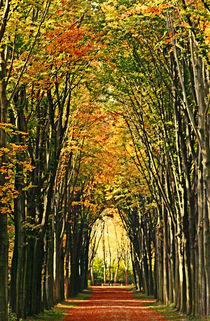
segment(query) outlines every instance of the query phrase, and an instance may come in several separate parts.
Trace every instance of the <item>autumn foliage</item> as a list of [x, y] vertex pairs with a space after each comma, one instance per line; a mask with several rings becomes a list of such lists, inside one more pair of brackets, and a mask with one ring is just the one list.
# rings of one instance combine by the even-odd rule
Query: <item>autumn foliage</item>
[[149, 1], [131, 2], [122, 0], [104, 1], [64, 0], [6, 1], [0, 1], [0, 40], [1, 44], [0, 63], [0, 279], [1, 288], [0, 303], [0, 321], [8, 321], [8, 274], [10, 291], [9, 304], [18, 319], [37, 314], [45, 308], [49, 309], [58, 302], [75, 295], [87, 286], [90, 269], [88, 256], [92, 229], [96, 221], [102, 219], [101, 214], [105, 207], [114, 207], [118, 212], [131, 243], [131, 257], [136, 287], [148, 294], [153, 294], [165, 304], [174, 304], [179, 311], [194, 315], [200, 314], [205, 316], [209, 314], [209, 162], [208, 55], [209, 38], [208, 5], [205, 1]]

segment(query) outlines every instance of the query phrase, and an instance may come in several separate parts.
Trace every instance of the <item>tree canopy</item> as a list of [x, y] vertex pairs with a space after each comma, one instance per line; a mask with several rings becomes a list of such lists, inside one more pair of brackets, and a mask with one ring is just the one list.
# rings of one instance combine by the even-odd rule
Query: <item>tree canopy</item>
[[0, 170], [0, 321], [8, 321], [8, 303], [18, 318], [25, 318], [53, 305], [87, 287], [91, 268], [89, 251], [94, 223], [102, 218], [103, 209], [112, 207], [117, 210], [131, 243], [131, 258], [136, 286], [148, 294], [153, 294], [165, 304], [173, 303], [181, 311], [193, 315], [209, 315], [210, 260], [209, 251], [210, 176], [209, 69], [209, 38], [208, 3], [203, 0], [156, 1], [100, 0], [91, 1], [79, 0], [38, 0], [32, 1], [2, 0], [0, 7]]

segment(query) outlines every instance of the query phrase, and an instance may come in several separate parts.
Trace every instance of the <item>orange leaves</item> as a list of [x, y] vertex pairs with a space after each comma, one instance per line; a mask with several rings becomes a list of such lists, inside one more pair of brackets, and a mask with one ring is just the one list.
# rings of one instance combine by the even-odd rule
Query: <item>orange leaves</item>
[[[8, 174], [8, 168], [5, 166], [1, 166], [0, 169], [0, 176], [3, 175], [4, 175], [4, 181], [5, 180], [3, 185], [0, 185], [0, 199], [1, 205], [0, 210], [0, 214], [11, 214], [12, 206], [13, 199], [17, 197], [18, 195], [18, 194], [15, 188], [14, 183], [10, 176]], [[5, 175], [7, 175], [9, 176], [5, 176]]]
[[153, 16], [161, 14], [160, 13], [160, 7], [156, 8], [158, 7], [148, 7], [148, 8], [143, 10], [142, 13], [145, 14], [149, 13], [150, 14]]
[[52, 65], [54, 65], [58, 68], [63, 64], [61, 63], [67, 64], [74, 63], [79, 60], [83, 60], [87, 59], [87, 55], [93, 50], [93, 38], [91, 34], [88, 30], [77, 27], [79, 26], [69, 25], [65, 25], [54, 30], [49, 31], [45, 36], [47, 42], [46, 49], [46, 54], [52, 56], [53, 60]]
[[5, 207], [1, 206], [0, 210], [0, 214], [8, 214], [10, 212], [8, 208], [9, 207]]
[[[21, 131], [17, 130], [16, 126], [10, 123], [0, 123], [0, 130], [6, 131], [5, 132], [9, 135], [14, 136], [21, 135], [24, 139], [26, 142], [28, 139], [28, 133]], [[15, 146], [13, 147], [17, 149], [18, 145], [14, 144], [13, 144], [11, 142], [10, 147], [11, 149], [13, 145]], [[6, 148], [5, 151], [2, 147], [2, 150], [0, 147], [0, 153], [4, 150], [4, 152], [8, 152], [8, 151]]]
[[45, 35], [46, 39], [49, 43], [46, 48], [48, 53], [53, 55], [57, 52], [64, 52], [71, 55], [74, 54], [74, 50], [78, 47], [80, 41], [83, 40], [83, 31], [80, 29], [75, 27], [69, 26], [64, 28], [59, 28], [55, 30], [50, 31]]
[[5, 155], [6, 157], [10, 159], [12, 163], [16, 160], [16, 154], [27, 151], [28, 146], [26, 145], [18, 145], [20, 144], [9, 143], [7, 148], [0, 148], [0, 159]]
[[[76, 185], [73, 188], [72, 194], [74, 197], [72, 205], [75, 211], [79, 210], [77, 206], [86, 211], [90, 211], [94, 215], [100, 212], [100, 206], [104, 193], [105, 186], [114, 184], [115, 177], [121, 172], [121, 168], [120, 159], [125, 156], [123, 150], [121, 133], [124, 129], [120, 116], [115, 113], [104, 111], [100, 103], [92, 102], [86, 89], [82, 88], [85, 97], [84, 101], [78, 102], [78, 112], [74, 114], [74, 118], [72, 121], [72, 125], [68, 135], [68, 139], [63, 150], [59, 169], [58, 182], [60, 182], [68, 177], [72, 180], [77, 177]], [[81, 193], [83, 197], [79, 200], [75, 197]]]
[[39, 55], [32, 56], [30, 60], [30, 67], [29, 67], [26, 75], [24, 75], [24, 83], [33, 83], [38, 92], [39, 90], [46, 91], [50, 89], [55, 83], [60, 83], [62, 79], [63, 74], [76, 69], [77, 63], [79, 67], [83, 61], [85, 62], [91, 59], [90, 56], [94, 49], [94, 38], [88, 30], [77, 26], [79, 25], [59, 23], [59, 25], [55, 25], [44, 34], [43, 35], [42, 43], [39, 49]]
[[61, 10], [58, 10], [57, 9], [56, 14], [59, 15], [65, 12], [63, 9], [59, 9]]
[[21, 161], [20, 163], [24, 168], [25, 171], [32, 172], [35, 168], [36, 167], [32, 166], [30, 162], [26, 161]]
[[0, 156], [1, 156], [8, 153], [9, 151], [9, 149], [7, 148], [2, 147], [1, 149], [0, 147]]
[[17, 153], [20, 152], [26, 151], [28, 147], [29, 146], [25, 145], [15, 144], [11, 143], [10, 146], [13, 151]]
[[159, 15], [167, 9], [171, 8], [171, 4], [168, 2], [164, 2], [166, 3], [159, 4], [155, 6], [142, 5], [141, 3], [138, 3], [132, 7], [128, 10], [122, 16], [123, 19], [131, 16], [142, 15], [149, 15], [153, 17]]

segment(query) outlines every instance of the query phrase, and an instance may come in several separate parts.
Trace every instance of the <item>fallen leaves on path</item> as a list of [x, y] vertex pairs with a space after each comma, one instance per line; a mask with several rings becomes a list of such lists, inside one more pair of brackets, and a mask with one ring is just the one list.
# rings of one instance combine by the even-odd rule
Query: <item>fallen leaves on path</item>
[[82, 302], [78, 307], [70, 311], [70, 313], [65, 317], [65, 321], [165, 321], [165, 319], [157, 313], [148, 307], [143, 304], [149, 302], [154, 302], [154, 299], [145, 299], [141, 300], [133, 298], [132, 293], [125, 287], [101, 287], [93, 287], [93, 292], [91, 298]]

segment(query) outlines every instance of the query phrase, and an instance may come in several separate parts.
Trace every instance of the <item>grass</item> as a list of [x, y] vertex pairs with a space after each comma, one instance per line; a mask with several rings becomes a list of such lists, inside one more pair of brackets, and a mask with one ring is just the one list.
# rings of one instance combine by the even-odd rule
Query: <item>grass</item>
[[[161, 315], [167, 320], [178, 321], [204, 321], [210, 320], [209, 318], [201, 318], [189, 316], [186, 315], [178, 312], [174, 305], [175, 304], [173, 304], [166, 306], [159, 302], [148, 302], [144, 304], [154, 310]], [[147, 295], [136, 292], [133, 293], [133, 294], [135, 298], [140, 299], [154, 299], [154, 297], [152, 296], [147, 296]]]
[[154, 296], [150, 295], [149, 296], [145, 294], [138, 293], [134, 293], [134, 297], [138, 299], [154, 299]]
[[63, 321], [66, 314], [68, 314], [70, 310], [76, 307], [80, 302], [80, 301], [85, 300], [91, 297], [91, 291], [89, 288], [88, 290], [84, 290], [72, 299], [73, 300], [69, 299], [67, 301], [57, 304], [54, 308], [50, 310], [46, 310], [42, 313], [38, 315], [28, 318], [27, 319], [22, 321]]
[[33, 317], [34, 318], [29, 318], [26, 320], [35, 321], [63, 321], [64, 319], [64, 310], [60, 310], [60, 309], [55, 308], [51, 310], [46, 310], [46, 311], [38, 315]]
[[87, 289], [85, 290], [84, 290], [75, 297], [75, 299], [79, 299], [83, 300], [87, 299], [91, 297], [91, 289]]

